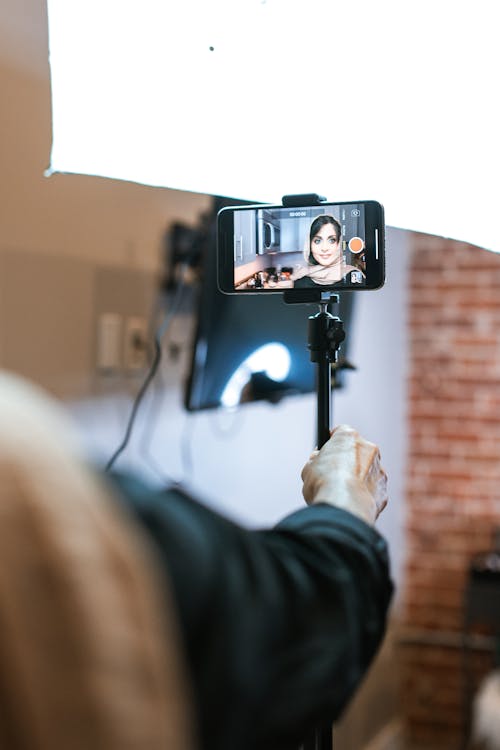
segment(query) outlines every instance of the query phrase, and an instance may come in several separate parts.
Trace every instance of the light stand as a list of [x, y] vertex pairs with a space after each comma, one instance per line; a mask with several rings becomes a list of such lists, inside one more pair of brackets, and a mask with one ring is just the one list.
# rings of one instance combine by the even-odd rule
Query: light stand
[[[317, 394], [317, 448], [320, 449], [330, 437], [332, 418], [332, 397], [331, 364], [337, 361], [338, 350], [345, 337], [342, 320], [328, 312], [328, 304], [339, 304], [339, 296], [329, 290], [323, 292], [320, 287], [316, 289], [301, 289], [284, 291], [284, 300], [287, 304], [308, 303], [319, 303], [319, 310], [315, 315], [309, 316], [308, 335], [308, 346], [311, 361], [317, 364], [316, 390]], [[317, 728], [312, 737], [306, 739], [300, 750], [332, 750], [332, 726]], [[283, 206], [298, 206], [313, 202], [319, 205], [325, 200], [316, 195], [294, 195], [282, 197]]]

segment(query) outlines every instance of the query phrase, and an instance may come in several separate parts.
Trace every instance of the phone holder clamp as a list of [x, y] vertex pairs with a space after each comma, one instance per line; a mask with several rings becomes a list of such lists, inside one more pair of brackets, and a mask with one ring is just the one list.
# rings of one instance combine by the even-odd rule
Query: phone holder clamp
[[293, 194], [282, 196], [282, 205], [285, 207], [295, 207], [307, 205], [319, 205], [327, 200], [326, 198], [315, 193], [309, 194]]

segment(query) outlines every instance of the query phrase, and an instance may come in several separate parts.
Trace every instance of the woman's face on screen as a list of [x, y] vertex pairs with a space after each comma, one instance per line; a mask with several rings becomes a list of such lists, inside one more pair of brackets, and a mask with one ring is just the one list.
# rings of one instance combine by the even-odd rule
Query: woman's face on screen
[[333, 224], [324, 224], [313, 237], [310, 244], [310, 252], [319, 265], [328, 266], [337, 261], [341, 255], [339, 238], [337, 238], [336, 229]]

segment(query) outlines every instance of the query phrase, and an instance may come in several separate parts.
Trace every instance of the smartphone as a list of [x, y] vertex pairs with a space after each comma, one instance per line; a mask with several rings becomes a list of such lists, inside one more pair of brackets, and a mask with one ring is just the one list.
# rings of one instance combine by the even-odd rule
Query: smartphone
[[222, 208], [217, 215], [218, 286], [224, 294], [261, 294], [290, 292], [290, 290], [311, 289], [340, 292], [344, 290], [371, 290], [380, 288], [385, 282], [385, 233], [383, 205], [372, 200], [335, 203], [323, 202], [301, 205], [270, 205], [260, 204]]

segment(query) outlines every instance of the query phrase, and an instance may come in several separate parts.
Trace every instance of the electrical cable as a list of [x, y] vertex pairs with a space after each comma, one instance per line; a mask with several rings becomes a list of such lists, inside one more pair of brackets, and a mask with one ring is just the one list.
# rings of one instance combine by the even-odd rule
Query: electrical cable
[[154, 337], [154, 352], [153, 361], [134, 401], [123, 440], [106, 464], [104, 471], [108, 473], [111, 469], [118, 458], [122, 454], [129, 442], [135, 422], [139, 408], [149, 386], [157, 372], [161, 360], [162, 352], [162, 341], [176, 312], [180, 305], [185, 287], [185, 275], [189, 264], [183, 264], [175, 296], [169, 311], [166, 313], [165, 318]]

